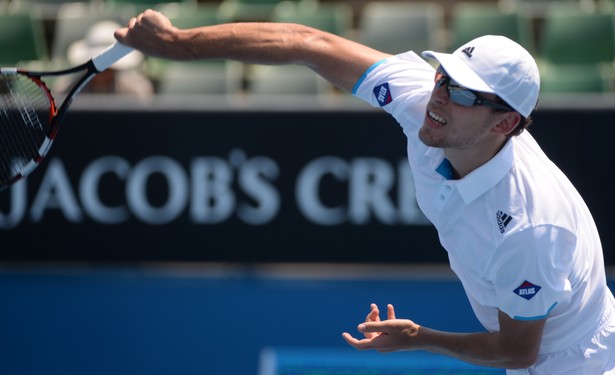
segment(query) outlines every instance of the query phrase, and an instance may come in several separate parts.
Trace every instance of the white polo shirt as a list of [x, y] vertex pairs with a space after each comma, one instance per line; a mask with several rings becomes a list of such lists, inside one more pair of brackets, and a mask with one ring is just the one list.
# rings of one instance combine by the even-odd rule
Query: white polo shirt
[[[595, 331], [595, 324], [604, 316], [611, 293], [606, 284], [601, 243], [591, 215], [584, 201], [567, 178], [547, 157], [528, 131], [510, 139], [495, 157], [462, 179], [454, 181], [442, 149], [427, 147], [418, 139], [418, 130], [423, 123], [427, 104], [434, 86], [435, 69], [413, 52], [408, 52], [382, 61], [372, 66], [356, 84], [352, 94], [374, 106], [383, 108], [399, 122], [408, 141], [407, 153], [415, 183], [417, 203], [438, 231], [440, 242], [448, 253], [450, 265], [461, 281], [477, 318], [488, 331], [498, 331], [498, 309], [517, 320], [531, 320], [547, 318], [540, 353], [549, 353], [565, 349]], [[412, 238], [408, 238], [409, 251], [426, 251], [412, 247]]]

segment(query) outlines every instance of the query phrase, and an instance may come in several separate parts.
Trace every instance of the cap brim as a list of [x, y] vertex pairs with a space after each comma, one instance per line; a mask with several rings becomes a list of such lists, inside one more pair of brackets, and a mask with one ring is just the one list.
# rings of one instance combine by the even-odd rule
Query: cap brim
[[461, 58], [453, 54], [444, 53], [440, 53], [432, 51], [425, 51], [421, 53], [423, 57], [437, 60], [450, 77], [462, 86], [476, 91], [488, 93], [495, 93], [493, 89], [482, 80]]

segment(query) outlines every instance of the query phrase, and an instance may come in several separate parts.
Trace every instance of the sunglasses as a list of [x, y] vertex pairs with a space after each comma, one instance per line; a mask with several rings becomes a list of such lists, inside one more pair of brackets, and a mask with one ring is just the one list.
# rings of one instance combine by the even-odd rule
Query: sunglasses
[[438, 89], [445, 84], [446, 86], [450, 100], [454, 103], [466, 107], [470, 107], [478, 105], [488, 107], [494, 109], [506, 111], [515, 111], [511, 107], [481, 98], [477, 94], [476, 92], [460, 85], [447, 74], [442, 67], [438, 67], [435, 77], [435, 89]]

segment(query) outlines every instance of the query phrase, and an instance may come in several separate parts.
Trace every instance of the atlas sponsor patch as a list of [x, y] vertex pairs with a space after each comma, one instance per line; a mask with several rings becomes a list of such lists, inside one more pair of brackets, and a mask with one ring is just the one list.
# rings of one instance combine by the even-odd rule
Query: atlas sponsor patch
[[388, 83], [384, 83], [384, 84], [379, 85], [374, 88], [373, 92], [380, 106], [382, 107], [388, 104], [393, 100], [392, 97]]
[[521, 297], [527, 299], [525, 300], [529, 300], [535, 296], [541, 288], [541, 287], [530, 282], [526, 280], [520, 285], [520, 286], [513, 291], [516, 294]]

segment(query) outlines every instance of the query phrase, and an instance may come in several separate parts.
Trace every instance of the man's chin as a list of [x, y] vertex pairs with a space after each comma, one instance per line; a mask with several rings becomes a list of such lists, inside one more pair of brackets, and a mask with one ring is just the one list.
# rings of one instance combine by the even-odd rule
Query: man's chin
[[419, 140], [429, 147], [439, 147], [439, 143], [429, 134], [430, 130], [429, 126], [424, 123], [422, 127], [419, 129], [418, 136]]

